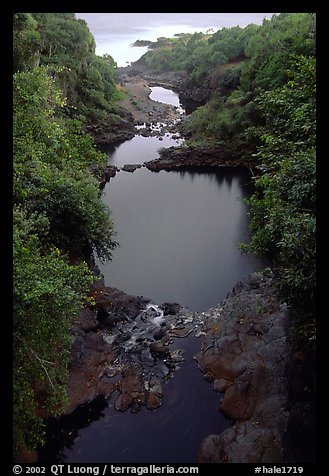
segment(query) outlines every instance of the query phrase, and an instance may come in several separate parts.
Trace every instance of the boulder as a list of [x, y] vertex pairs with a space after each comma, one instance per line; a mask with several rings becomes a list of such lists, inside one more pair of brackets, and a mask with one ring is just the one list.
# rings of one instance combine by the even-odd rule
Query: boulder
[[80, 405], [90, 401], [100, 394], [107, 395], [114, 389], [113, 385], [105, 382], [102, 378], [107, 366], [115, 359], [116, 355], [112, 347], [104, 341], [102, 334], [99, 332], [89, 332], [83, 337], [78, 335], [75, 339], [72, 348], [69, 369], [69, 377], [67, 389], [69, 403], [64, 414], [70, 414], [74, 409]]
[[271, 430], [264, 428], [258, 428], [245, 422], [239, 428], [235, 427], [226, 430], [220, 435], [210, 435], [203, 441], [198, 458], [198, 463], [250, 463], [254, 464], [269, 463], [273, 464], [282, 462], [282, 451], [276, 439], [276, 435]]
[[145, 306], [150, 300], [146, 298], [129, 295], [118, 289], [117, 288], [107, 287], [100, 285], [94, 289], [93, 296], [96, 302], [97, 312], [97, 319], [101, 328], [105, 328], [112, 329], [117, 322], [136, 318], [145, 307]]
[[214, 383], [214, 389], [224, 394], [219, 407], [221, 412], [233, 422], [233, 426], [218, 435], [210, 435], [203, 441], [199, 454], [199, 463], [283, 463], [284, 459], [285, 436], [289, 414], [287, 410], [287, 383], [289, 376], [289, 363], [291, 351], [287, 337], [288, 315], [287, 309], [276, 296], [272, 283], [272, 274], [254, 273], [236, 285], [228, 295], [225, 301], [218, 306], [204, 313], [204, 328], [205, 336], [201, 350], [196, 357], [198, 364], [206, 379]]
[[123, 171], [130, 172], [132, 173], [133, 172], [137, 169], [142, 167], [142, 165], [140, 164], [125, 164], [122, 168]]

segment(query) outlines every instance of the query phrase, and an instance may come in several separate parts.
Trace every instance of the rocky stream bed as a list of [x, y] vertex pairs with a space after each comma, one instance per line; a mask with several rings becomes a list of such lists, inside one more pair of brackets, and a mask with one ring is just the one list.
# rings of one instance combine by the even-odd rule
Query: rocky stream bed
[[[165, 383], [184, 359], [184, 354], [179, 348], [179, 342], [193, 334], [201, 342], [195, 356], [195, 364], [200, 368], [200, 379], [205, 378], [218, 394], [218, 408], [231, 422], [231, 427], [218, 434], [212, 434], [200, 442], [198, 463], [288, 463], [290, 457], [286, 445], [286, 435], [289, 419], [288, 388], [292, 350], [289, 340], [287, 307], [276, 297], [272, 273], [268, 270], [247, 276], [232, 289], [225, 300], [217, 306], [204, 312], [193, 312], [177, 303], [153, 303], [146, 297], [129, 295], [118, 289], [105, 286], [101, 280], [93, 288], [91, 293], [95, 300], [95, 306], [81, 310], [71, 330], [73, 344], [69, 367], [68, 397], [70, 401], [63, 415], [69, 415], [81, 405], [86, 405], [96, 398], [115, 399], [114, 408], [121, 412], [138, 412], [143, 406], [155, 412], [162, 404]], [[172, 125], [171, 132], [177, 131], [178, 111], [173, 107], [154, 103], [148, 99], [150, 83], [133, 75], [123, 81], [129, 94], [122, 105], [132, 115], [135, 125], [143, 125], [135, 133], [150, 135], [167, 133], [169, 126], [164, 126], [160, 132], [154, 126], [162, 121]], [[195, 150], [183, 148], [162, 150], [158, 159], [144, 164], [126, 164], [122, 169], [129, 173], [143, 165], [153, 171], [204, 165], [233, 166], [229, 150]], [[121, 169], [109, 164], [97, 172], [102, 186]], [[109, 139], [103, 136], [98, 143]]]
[[[192, 334], [200, 339], [200, 349], [195, 358], [195, 363], [200, 369], [200, 378], [205, 378], [219, 395], [218, 411], [222, 411], [232, 422], [232, 427], [217, 435], [210, 435], [200, 444], [199, 463], [249, 462], [254, 463], [277, 463], [285, 461], [284, 440], [289, 414], [287, 410], [287, 385], [290, 348], [287, 337], [287, 307], [278, 301], [273, 290], [271, 273], [254, 273], [236, 285], [221, 304], [205, 312], [194, 312], [176, 303], [165, 303], [158, 305], [143, 297], [131, 296], [117, 289], [106, 287], [100, 283], [93, 290], [96, 307], [82, 310], [72, 330], [74, 341], [70, 363], [70, 376], [68, 390], [70, 402], [65, 414], [72, 412], [77, 406], [91, 401], [98, 396], [115, 398], [114, 408], [118, 411], [138, 412], [143, 405], [154, 411], [161, 406], [165, 383], [185, 357], [176, 341]], [[174, 351], [171, 345], [176, 342]]]

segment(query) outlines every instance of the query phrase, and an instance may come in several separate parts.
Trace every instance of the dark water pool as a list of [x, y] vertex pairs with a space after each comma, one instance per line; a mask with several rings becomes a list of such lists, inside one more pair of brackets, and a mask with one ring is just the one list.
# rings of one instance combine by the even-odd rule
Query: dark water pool
[[[113, 253], [113, 261], [99, 265], [107, 285], [119, 288], [131, 294], [148, 296], [157, 304], [170, 301], [185, 305], [194, 311], [206, 310], [222, 301], [235, 283], [258, 267], [258, 262], [240, 253], [238, 244], [249, 240], [247, 207], [243, 200], [250, 192], [249, 174], [243, 169], [192, 169], [182, 172], [152, 172], [143, 168], [131, 173], [121, 171], [105, 187], [104, 200], [110, 206], [120, 247]], [[196, 463], [202, 439], [212, 433], [218, 434], [230, 425], [219, 411], [220, 397], [203, 378], [193, 358], [200, 348], [201, 340], [191, 335], [186, 338], [176, 340], [171, 349], [179, 348], [183, 350], [185, 359], [167, 382], [163, 384], [164, 395], [161, 407], [152, 411], [145, 409], [136, 414], [117, 412], [114, 408], [115, 396], [106, 401], [100, 398], [58, 421], [52, 420], [48, 422], [46, 446], [41, 450], [39, 463]], [[140, 163], [156, 158], [158, 149], [177, 144], [168, 133], [162, 138], [137, 136], [121, 145], [109, 147], [109, 162], [121, 167], [125, 164]], [[166, 92], [160, 91], [161, 99]]]
[[249, 241], [247, 207], [243, 200], [248, 194], [249, 174], [239, 169], [191, 170], [184, 172], [164, 172], [155, 173], [143, 168], [131, 173], [120, 172], [105, 188], [105, 200], [111, 208], [120, 247], [114, 251], [112, 261], [100, 266], [107, 285], [123, 289], [128, 293], [147, 296], [157, 303], [172, 301], [188, 306], [192, 310], [205, 310], [217, 304], [224, 298], [231, 287], [243, 276], [253, 271], [257, 263], [241, 253], [238, 246], [240, 242]]
[[167, 383], [163, 385], [164, 393], [161, 407], [152, 411], [145, 409], [135, 414], [128, 412], [122, 413], [114, 410], [114, 397], [107, 403], [100, 399], [88, 406], [79, 409], [73, 414], [61, 420], [59, 424], [53, 420], [48, 428], [49, 434], [48, 444], [45, 450], [41, 451], [39, 463], [61, 462], [70, 463], [178, 463], [196, 463], [202, 439], [212, 433], [218, 433], [230, 426], [230, 422], [225, 419], [219, 411], [220, 396], [212, 390], [211, 385], [203, 379], [193, 359], [195, 349], [201, 341], [193, 336], [177, 342], [176, 346], [184, 350], [185, 360]]

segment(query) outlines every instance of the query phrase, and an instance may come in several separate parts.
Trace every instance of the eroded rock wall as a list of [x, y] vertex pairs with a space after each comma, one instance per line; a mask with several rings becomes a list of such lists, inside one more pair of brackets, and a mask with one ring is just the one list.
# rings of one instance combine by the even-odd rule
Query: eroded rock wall
[[221, 393], [219, 408], [233, 422], [233, 426], [219, 435], [210, 435], [203, 441], [199, 456], [199, 463], [279, 463], [284, 461], [283, 442], [288, 420], [287, 403], [290, 345], [287, 338], [288, 314], [286, 306], [277, 299], [272, 285], [272, 277], [259, 273], [254, 273], [236, 285], [221, 305], [204, 313], [204, 326], [206, 334], [201, 350], [196, 356], [199, 366], [207, 380], [213, 382], [214, 389]]

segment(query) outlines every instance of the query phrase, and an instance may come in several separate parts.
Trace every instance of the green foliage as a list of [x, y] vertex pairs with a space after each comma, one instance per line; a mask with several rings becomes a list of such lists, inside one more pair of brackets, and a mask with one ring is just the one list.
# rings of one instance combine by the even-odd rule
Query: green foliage
[[69, 330], [80, 306], [83, 304], [85, 295], [94, 278], [84, 262], [75, 266], [68, 265], [58, 248], [42, 244], [39, 235], [48, 236], [47, 220], [44, 215], [31, 214], [28, 216], [22, 207], [14, 207], [13, 253], [14, 263], [13, 271], [14, 297], [14, 432], [16, 449], [25, 444], [31, 449], [38, 443], [42, 442], [42, 421], [36, 412], [44, 408], [47, 412], [58, 413], [66, 402], [67, 364], [71, 344]]
[[196, 143], [203, 141], [210, 143], [228, 145], [233, 154], [235, 153], [240, 156], [249, 157], [258, 141], [256, 128], [262, 121], [260, 114], [255, 102], [250, 100], [251, 94], [246, 94], [236, 88], [226, 100], [219, 95], [215, 95], [203, 106], [198, 107], [187, 119], [184, 127], [189, 143], [195, 141]]
[[251, 37], [246, 46], [245, 53], [252, 61], [255, 86], [264, 89], [270, 89], [284, 83], [287, 78], [287, 73], [290, 63], [290, 55], [293, 54], [315, 55], [315, 15], [308, 13], [285, 14], [274, 15], [271, 20], [264, 20], [262, 27], [258, 29], [256, 34]]
[[83, 62], [87, 61], [95, 52], [95, 41], [89, 30], [85, 21], [76, 19], [74, 14], [52, 13], [33, 13], [32, 15], [37, 23], [41, 39], [40, 50], [41, 60], [41, 64], [64, 66], [74, 70], [78, 69]]
[[13, 85], [14, 213], [14, 228], [13, 232], [14, 258], [14, 435], [15, 450], [25, 446], [31, 449], [43, 442], [43, 426], [41, 416], [59, 413], [66, 403], [67, 367], [71, 347], [70, 328], [78, 311], [86, 302], [86, 296], [95, 278], [83, 260], [94, 251], [103, 259], [110, 258], [113, 247], [113, 228], [109, 213], [102, 201], [98, 183], [88, 170], [89, 165], [104, 163], [106, 155], [97, 151], [91, 137], [82, 132], [80, 121], [65, 117], [66, 102], [58, 86], [55, 69], [39, 67], [14, 73]]
[[59, 170], [55, 167], [47, 167], [39, 174], [38, 186], [33, 188], [26, 202], [29, 210], [44, 214], [49, 219], [49, 230], [53, 244], [72, 256], [88, 258], [93, 250], [103, 261], [111, 258], [111, 252], [115, 245], [112, 240], [113, 228], [110, 216], [110, 212], [100, 198], [99, 185], [96, 179], [91, 174], [68, 165], [65, 170]]
[[108, 55], [101, 57], [95, 57], [80, 71], [76, 87], [77, 98], [76, 99], [76, 106], [81, 118], [93, 124], [98, 121], [106, 119], [109, 113], [117, 112], [113, 101], [117, 94], [117, 88], [115, 80], [115, 64], [112, 58]]
[[116, 65], [112, 57], [106, 55], [99, 57], [95, 55], [95, 41], [84, 20], [76, 19], [73, 13], [25, 13], [14, 15], [14, 71], [28, 70], [37, 65], [45, 66], [52, 70], [67, 100], [64, 112], [71, 117], [76, 118], [87, 124], [104, 121], [109, 113], [118, 114], [116, 104], [118, 92], [116, 82]]
[[200, 84], [203, 79], [208, 78], [223, 64], [243, 54], [245, 39], [244, 31], [238, 26], [233, 28], [224, 28], [212, 35], [200, 33], [188, 34], [181, 34], [177, 39], [173, 39], [168, 43], [161, 47], [157, 46], [156, 48], [144, 55], [146, 63], [149, 68], [159, 72], [171, 70], [186, 70], [189, 74], [189, 81]]
[[266, 118], [265, 132], [262, 137], [263, 143], [259, 150], [261, 176], [256, 181], [257, 192], [250, 198], [251, 212], [251, 227], [252, 231], [251, 250], [273, 265], [277, 275], [280, 289], [283, 294], [300, 318], [309, 319], [314, 315], [315, 295], [315, 228], [316, 224], [315, 211], [316, 162], [315, 151], [315, 134], [316, 114], [315, 91], [315, 59], [303, 56], [294, 56], [292, 67], [288, 72], [289, 79], [284, 86], [264, 93], [259, 101]]
[[[198, 88], [209, 91], [210, 98], [204, 106], [199, 108], [188, 117], [185, 128], [190, 142], [216, 141], [231, 148], [233, 152], [238, 151], [243, 153], [245, 158], [256, 152], [256, 147], [259, 143], [259, 128], [264, 122], [265, 111], [260, 109], [257, 99], [262, 90], [271, 90], [286, 83], [292, 55], [315, 55], [315, 15], [310, 13], [275, 14], [271, 20], [265, 20], [261, 26], [250, 25], [243, 29], [239, 27], [224, 28], [211, 35], [199, 33], [182, 35], [165, 46], [154, 49], [144, 55], [146, 64], [155, 71], [184, 70], [189, 74], [185, 84], [189, 89]], [[268, 112], [272, 114], [271, 105]], [[292, 137], [295, 131], [291, 131]]]
[[240, 61], [235, 64], [227, 65], [223, 68], [219, 68], [217, 75], [218, 76], [214, 75], [214, 79], [216, 80], [218, 91], [224, 96], [229, 96], [231, 92], [236, 91], [240, 83], [240, 79], [243, 66]]
[[78, 169], [85, 169], [88, 165], [104, 163], [107, 159], [105, 154], [98, 152], [95, 147], [92, 138], [87, 134], [83, 133], [80, 121], [64, 118], [62, 112], [65, 108], [65, 101], [57, 85], [56, 80], [53, 75], [49, 75], [46, 68], [38, 67], [31, 71], [23, 71], [14, 75], [13, 86], [13, 145], [15, 158], [14, 163], [14, 194], [15, 200], [25, 200], [33, 188], [40, 186], [40, 175], [50, 173], [47, 168], [47, 164], [55, 166], [59, 169], [64, 171], [69, 164]]
[[[296, 152], [315, 145], [316, 135], [315, 110], [316, 106], [316, 76], [315, 58], [309, 57], [292, 55], [290, 58], [291, 66], [287, 73], [288, 79], [287, 83], [281, 88], [265, 92], [260, 96], [259, 100], [263, 114], [268, 123], [271, 121], [273, 125], [270, 131], [265, 133], [262, 140], [267, 144], [272, 144], [269, 148], [268, 154], [279, 153], [283, 147], [285, 151], [288, 145], [290, 151]], [[263, 154], [267, 153], [266, 146], [263, 150]]]
[[37, 64], [39, 60], [39, 48], [41, 40], [40, 34], [37, 30], [37, 23], [30, 13], [15, 13], [13, 19], [13, 66], [15, 71], [33, 66]]

